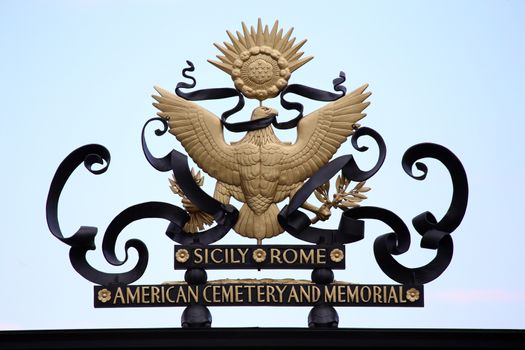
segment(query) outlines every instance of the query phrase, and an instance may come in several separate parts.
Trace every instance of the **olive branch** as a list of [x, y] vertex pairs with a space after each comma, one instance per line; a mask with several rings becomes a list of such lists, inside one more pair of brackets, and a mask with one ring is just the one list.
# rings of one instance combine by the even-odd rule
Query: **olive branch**
[[[365, 187], [366, 180], [356, 184], [352, 190], [348, 190], [351, 180], [347, 179], [342, 174], [338, 174], [336, 181], [336, 193], [333, 194], [331, 200], [329, 195], [330, 185], [330, 181], [327, 182], [315, 189], [314, 194], [317, 199], [322, 203], [322, 208], [332, 209], [333, 208], [339, 208], [343, 210], [360, 206], [360, 202], [368, 198], [364, 193], [370, 191], [371, 187]], [[317, 217], [312, 220], [313, 224], [318, 221]]]
[[[210, 226], [214, 221], [213, 217], [209, 214], [199, 210], [185, 195], [180, 187], [177, 183], [174, 174], [172, 178], [169, 179], [170, 184], [170, 188], [174, 194], [179, 195], [182, 199], [182, 203], [184, 207], [188, 213], [190, 218], [183, 228], [186, 232], [195, 233], [203, 229], [205, 224]], [[194, 180], [198, 186], [203, 186], [204, 178], [200, 171], [196, 172], [192, 167], [191, 173]]]

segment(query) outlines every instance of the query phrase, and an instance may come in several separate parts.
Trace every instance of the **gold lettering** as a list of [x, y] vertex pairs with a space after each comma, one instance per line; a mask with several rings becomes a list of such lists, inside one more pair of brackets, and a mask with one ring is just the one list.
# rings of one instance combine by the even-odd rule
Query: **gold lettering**
[[204, 287], [203, 292], [203, 298], [207, 303], [211, 303], [211, 301], [212, 300], [208, 299], [208, 288], [209, 288], [213, 287], [210, 285], [208, 285]]
[[401, 303], [405, 303], [408, 301], [405, 298], [405, 294], [403, 288], [403, 286], [398, 286], [399, 294], [399, 302]]
[[351, 302], [355, 303], [359, 303], [359, 299], [358, 288], [357, 286], [347, 286], [347, 302], [351, 301]]
[[246, 255], [249, 249], [248, 248], [242, 249], [238, 248], [237, 250], [241, 256], [241, 260], [240, 262], [244, 264], [245, 262], [246, 264]]
[[[295, 263], [297, 259], [297, 254], [296, 250], [292, 249], [286, 249], [283, 253], [283, 258], [286, 263], [291, 264]], [[292, 253], [293, 257], [292, 259], [288, 259], [287, 255], [289, 254], [287, 253]]]
[[150, 299], [145, 299], [150, 296], [149, 291], [149, 286], [142, 286], [141, 289], [142, 293], [141, 294], [141, 302], [144, 303], [150, 303]]
[[[360, 291], [360, 297], [363, 303], [368, 303], [371, 299], [371, 294], [372, 294], [369, 286], [361, 286]], [[366, 296], [365, 298], [364, 292], [366, 289]]]
[[287, 287], [285, 286], [287, 285], [282, 286], [282, 290], [279, 285], [277, 285], [275, 286], [279, 294], [279, 303], [283, 303], [283, 294]]
[[[222, 251], [219, 249], [213, 249], [211, 252], [211, 259], [214, 263], [219, 264], [223, 262], [224, 261], [223, 257], [222, 259], [219, 259], [215, 258], [215, 253], [218, 252], [220, 253]], [[223, 255], [224, 257], [224, 254]]]
[[381, 287], [379, 286], [373, 286], [373, 302], [376, 303], [383, 303], [383, 300], [381, 292]]
[[[310, 289], [307, 285], [306, 289], [305, 290], [305, 286], [300, 286], [300, 300], [302, 301], [306, 300], [307, 302], [311, 302]], [[303, 298], [304, 296], [304, 300]]]
[[160, 288], [156, 286], [152, 286], [151, 289], [151, 302], [154, 303], [160, 303]]
[[243, 303], [244, 301], [242, 291], [242, 285], [235, 285], [235, 302], [239, 303]]
[[260, 302], [264, 302], [264, 298], [265, 294], [264, 287], [266, 286], [262, 285], [257, 285], [257, 302], [262, 303]]
[[277, 301], [277, 300], [274, 294], [275, 293], [275, 289], [274, 286], [268, 285], [267, 288], [267, 302], [270, 302], [270, 297], [272, 300], [272, 302], [276, 303]]
[[337, 288], [337, 301], [340, 303], [344, 303], [345, 301], [345, 299], [344, 294], [345, 290], [343, 285], [338, 285]]
[[199, 286], [196, 286], [188, 285], [188, 298], [190, 301], [190, 303], [192, 299], [196, 304], [197, 302], [198, 304], [199, 300], [198, 294]]
[[174, 301], [170, 296], [171, 291], [175, 288], [174, 286], [170, 286], [166, 291], [166, 299], [171, 303], [175, 303], [175, 299]]
[[314, 249], [308, 249], [308, 253], [307, 254], [305, 249], [300, 249], [300, 262], [305, 264], [308, 263], [312, 263], [312, 265], [315, 261], [315, 253]]
[[194, 251], [194, 255], [196, 259], [194, 259], [194, 263], [199, 264], [203, 262], [202, 249], [203, 248], [196, 248]]
[[126, 302], [123, 295], [122, 288], [120, 287], [118, 287], [114, 298], [113, 300], [113, 304], [115, 304], [117, 303], [117, 299], [120, 299], [120, 303], [122, 304], [126, 304]]
[[288, 300], [289, 304], [292, 300], [292, 299], [296, 299], [293, 301], [296, 303], [300, 303], [299, 298], [297, 294], [297, 292], [294, 285], [291, 285], [290, 294], [288, 298]]
[[222, 302], [225, 303], [231, 302], [232, 304], [234, 301], [234, 293], [233, 286], [231, 285], [227, 286], [222, 286]]
[[392, 298], [396, 304], [400, 302], [399, 301], [394, 287], [390, 286], [389, 290], [388, 299], [388, 303], [392, 302], [391, 301]]
[[334, 285], [330, 286], [324, 286], [325, 294], [325, 302], [330, 302], [335, 303], [336, 301], [336, 290]]
[[133, 294], [130, 287], [127, 287], [126, 290], [127, 304], [138, 302], [140, 302], [140, 291], [138, 287], [135, 288], [135, 293]]
[[271, 263], [279, 262], [281, 265], [282, 261], [280, 257], [280, 250], [275, 248], [271, 248], [270, 250], [270, 254], [271, 258], [270, 259]]
[[251, 303], [252, 301], [252, 289], [256, 288], [255, 287], [254, 285], [246, 285], [245, 287], [247, 288], [248, 292], [248, 302]]
[[233, 250], [232, 248], [231, 252], [231, 256], [230, 261], [232, 263], [238, 263], [242, 262], [240, 260], [236, 260], [235, 258], [235, 254], [236, 250], [237, 252], [241, 250], [239, 249]]
[[218, 285], [214, 285], [212, 289], [213, 293], [213, 301], [216, 303], [220, 302], [220, 286]]
[[[203, 302], [210, 304], [239, 304], [246, 303], [279, 304], [285, 303], [296, 304], [315, 304], [319, 302], [338, 304], [393, 304], [408, 303], [405, 286], [399, 285], [353, 285], [345, 283], [328, 285], [302, 284], [292, 285], [284, 284], [254, 284], [250, 285], [238, 284], [220, 284], [202, 285], [202, 299], [201, 296], [201, 287], [194, 285], [151, 285], [118, 287], [113, 291], [114, 295], [110, 302], [114, 305], [153, 304], [186, 304]], [[290, 263], [293, 257], [290, 249], [280, 250], [279, 257], [283, 263]], [[247, 260], [251, 250], [243, 250], [232, 251], [239, 261]], [[209, 250], [210, 259], [217, 259], [217, 254], [212, 258], [212, 250]], [[311, 259], [310, 255], [304, 255], [307, 259]], [[224, 261], [228, 261], [229, 257], [224, 257]], [[299, 249], [295, 252], [300, 253]]]
[[188, 303], [188, 301], [183, 289], [182, 286], [180, 286], [177, 295], [176, 302], [179, 303], [181, 299], [182, 299], [184, 303]]
[[319, 301], [320, 297], [320, 292], [321, 294], [320, 288], [314, 285], [312, 287], [312, 302], [315, 303]]
[[326, 249], [324, 248], [322, 248], [317, 250], [317, 264], [325, 264], [326, 262]]

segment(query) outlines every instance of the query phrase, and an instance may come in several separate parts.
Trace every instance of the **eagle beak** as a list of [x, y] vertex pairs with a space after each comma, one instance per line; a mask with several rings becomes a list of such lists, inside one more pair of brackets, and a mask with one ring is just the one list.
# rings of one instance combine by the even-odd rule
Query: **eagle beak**
[[268, 116], [273, 117], [278, 116], [278, 111], [275, 109], [271, 108], [269, 112], [268, 111]]

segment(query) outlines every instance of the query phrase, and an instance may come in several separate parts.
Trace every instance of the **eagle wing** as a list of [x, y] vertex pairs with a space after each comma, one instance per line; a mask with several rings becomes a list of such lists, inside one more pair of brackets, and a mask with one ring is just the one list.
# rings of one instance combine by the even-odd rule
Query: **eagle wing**
[[219, 118], [212, 113], [194, 103], [181, 98], [159, 87], [154, 88], [161, 96], [155, 95], [151, 96], [158, 102], [152, 104], [161, 111], [156, 114], [167, 120], [169, 127], [169, 132], [174, 135], [181, 143], [188, 154], [199, 167], [208, 174], [218, 180], [231, 185], [240, 185], [239, 170], [234, 158], [234, 147], [224, 142], [223, 130]]
[[365, 91], [369, 84], [365, 84], [347, 95], [323, 107], [301, 119], [297, 127], [297, 142], [285, 148], [285, 155], [282, 159], [281, 166], [281, 172], [279, 180], [279, 185], [290, 185], [302, 182], [311, 176], [329, 161], [343, 142], [354, 133], [354, 124], [367, 115], [363, 111], [370, 103], [364, 101], [372, 94]]

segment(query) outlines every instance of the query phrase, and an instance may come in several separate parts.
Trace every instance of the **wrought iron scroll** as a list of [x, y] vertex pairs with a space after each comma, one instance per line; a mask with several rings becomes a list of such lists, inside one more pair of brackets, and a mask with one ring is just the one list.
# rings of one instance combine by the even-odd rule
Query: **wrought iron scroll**
[[[417, 180], [424, 180], [428, 171], [427, 165], [418, 161], [423, 158], [432, 158], [440, 161], [448, 170], [452, 180], [453, 193], [450, 205], [442, 219], [438, 221], [431, 212], [424, 212], [413, 218], [412, 223], [417, 232], [422, 236], [420, 244], [422, 248], [436, 250], [436, 256], [426, 265], [415, 268], [407, 268], [395, 260], [393, 256], [403, 253], [407, 250], [410, 243], [408, 228], [394, 213], [383, 210], [360, 208], [355, 208], [352, 217], [358, 219], [367, 217], [383, 221], [392, 228], [393, 232], [377, 237], [374, 243], [374, 252], [376, 260], [384, 273], [397, 282], [407, 284], [411, 283], [422, 284], [428, 283], [441, 275], [449, 265], [453, 254], [453, 241], [450, 235], [460, 224], [466, 211], [468, 199], [468, 183], [466, 173], [459, 159], [449, 150], [441, 145], [430, 143], [422, 143], [411, 147], [406, 151], [402, 159], [402, 167], [408, 175]], [[419, 176], [414, 175], [412, 171], [413, 164], [423, 173]]]
[[188, 67], [184, 68], [182, 72], [183, 77], [191, 80], [191, 83], [179, 82], [176, 86], [175, 92], [178, 96], [187, 100], [193, 101], [210, 100], [227, 98], [232, 97], [237, 97], [239, 102], [231, 109], [224, 112], [221, 116], [221, 120], [223, 124], [228, 130], [236, 132], [243, 131], [254, 130], [268, 126], [272, 122], [266, 123], [269, 121], [253, 123], [252, 121], [237, 123], [229, 123], [226, 121], [228, 117], [240, 111], [245, 106], [244, 98], [241, 92], [233, 88], [219, 88], [205, 89], [189, 92], [184, 92], [180, 89], [190, 89], [196, 87], [196, 79], [187, 72], [192, 72], [196, 69], [191, 61], [187, 60]]
[[[310, 218], [299, 209], [316, 188], [328, 181], [341, 170], [347, 180], [359, 182], [369, 179], [381, 168], [386, 156], [386, 146], [381, 136], [373, 129], [362, 127], [357, 129], [351, 139], [352, 146], [359, 152], [365, 152], [369, 148], [358, 145], [358, 138], [369, 135], [377, 144], [379, 152], [376, 164], [368, 171], [361, 170], [352, 155], [344, 155], [333, 160], [323, 167], [308, 180], [280, 212], [278, 218], [282, 227], [293, 236], [307, 242], [319, 244], [343, 244], [355, 242], [364, 238], [364, 220], [372, 219], [381, 221], [390, 227], [392, 232], [378, 236], [374, 243], [374, 254], [379, 267], [392, 279], [403, 284], [425, 284], [439, 277], [448, 266], [452, 258], [453, 246], [451, 234], [460, 224], [466, 211], [468, 196], [468, 184], [465, 171], [459, 159], [445, 147], [430, 143], [424, 143], [413, 146], [406, 151], [402, 159], [402, 167], [407, 174], [417, 180], [424, 180], [428, 171], [427, 166], [419, 161], [424, 158], [432, 158], [440, 161], [448, 170], [452, 179], [453, 191], [451, 202], [446, 213], [439, 222], [431, 212], [418, 214], [412, 221], [414, 228], [422, 236], [420, 244], [422, 248], [436, 250], [436, 255], [428, 264], [415, 268], [408, 268], [399, 263], [393, 256], [408, 252], [411, 240], [409, 227], [394, 213], [386, 209], [371, 206], [348, 209], [343, 212], [337, 229], [312, 228]], [[114, 283], [130, 284], [140, 278], [146, 269], [148, 261], [148, 251], [144, 243], [137, 239], [130, 239], [125, 244], [125, 257], [122, 261], [116, 255], [116, 242], [120, 233], [131, 223], [146, 218], [159, 218], [169, 221], [165, 234], [172, 240], [181, 244], [211, 244], [225, 236], [236, 223], [239, 213], [232, 205], [222, 203], [205, 193], [195, 182], [188, 165], [187, 155], [174, 150], [160, 158], [155, 157], [148, 148], [145, 135], [147, 126], [154, 121], [162, 122], [162, 128], [154, 131], [157, 136], [163, 136], [168, 130], [168, 122], [161, 118], [152, 118], [145, 123], [141, 135], [142, 147], [146, 158], [152, 167], [161, 172], [172, 171], [179, 186], [189, 200], [198, 208], [214, 217], [216, 225], [206, 230], [195, 233], [186, 233], [183, 228], [189, 217], [185, 210], [172, 204], [160, 202], [147, 202], [134, 205], [122, 211], [109, 224], [103, 236], [102, 251], [105, 258], [111, 265], [120, 266], [128, 262], [128, 250], [133, 247], [138, 253], [137, 264], [125, 273], [104, 273], [92, 267], [86, 257], [88, 250], [95, 250], [96, 227], [82, 226], [69, 237], [63, 235], [58, 219], [58, 204], [61, 193], [71, 174], [83, 163], [89, 172], [98, 175], [106, 172], [110, 162], [110, 153], [105, 147], [95, 144], [82, 146], [67, 156], [58, 168], [51, 183], [46, 205], [46, 212], [49, 229], [56, 238], [70, 246], [70, 260], [75, 270], [87, 280], [103, 285]], [[236, 89], [207, 89], [184, 93], [180, 89], [195, 88], [196, 80], [186, 73], [194, 70], [193, 64], [187, 60], [189, 67], [183, 70], [182, 75], [191, 80], [191, 84], [180, 82], [176, 89], [177, 95], [189, 100], [203, 100], [224, 98], [237, 96], [239, 100], [235, 107], [223, 113], [222, 124], [231, 131], [255, 130], [272, 124], [278, 128], [294, 128], [302, 117], [303, 105], [288, 101], [283, 97], [289, 93], [321, 101], [333, 101], [345, 95], [347, 89], [342, 85], [345, 80], [343, 71], [333, 82], [334, 88], [339, 94], [316, 89], [296, 84], [289, 86], [281, 92], [281, 103], [285, 108], [299, 110], [299, 115], [290, 121], [279, 123], [275, 117], [239, 123], [227, 123], [225, 119], [244, 108], [243, 95]], [[422, 175], [414, 175], [412, 171], [414, 165]], [[95, 163], [102, 166], [98, 169], [94, 168]]]
[[[97, 227], [81, 226], [71, 237], [64, 237], [58, 219], [58, 204], [61, 193], [67, 181], [76, 168], [83, 163], [89, 172], [98, 175], [106, 172], [110, 162], [110, 153], [104, 146], [93, 144], [80, 147], [67, 156], [59, 166], [51, 183], [46, 205], [46, 213], [48, 225], [51, 232], [58, 239], [70, 246], [70, 260], [73, 267], [78, 273], [91, 282], [103, 285], [114, 283], [128, 284], [137, 280], [143, 275], [148, 263], [148, 251], [144, 243], [137, 239], [130, 239], [125, 244], [125, 258], [121, 261], [116, 255], [116, 242], [119, 235], [130, 223], [147, 218], [158, 218], [167, 220], [169, 224], [166, 235], [174, 241], [183, 244], [199, 243], [204, 244], [210, 244], [222, 238], [231, 228], [235, 224], [238, 214], [237, 210], [231, 205], [225, 205], [208, 196], [195, 184], [187, 163], [187, 157], [178, 152], [173, 151], [163, 159], [154, 158], [147, 148], [143, 134], [143, 142], [144, 150], [148, 159], [153, 166], [164, 171], [173, 170], [177, 180], [187, 196], [201, 209], [213, 215], [218, 224], [209, 230], [195, 234], [187, 234], [182, 228], [189, 218], [185, 210], [172, 204], [161, 202], [147, 202], [134, 205], [124, 210], [115, 217], [108, 226], [103, 236], [102, 251], [105, 258], [110, 264], [117, 266], [124, 265], [128, 260], [128, 250], [133, 247], [138, 253], [138, 260], [135, 266], [127, 272], [113, 273], [102, 272], [91, 266], [87, 259], [87, 251], [96, 249], [95, 240], [98, 231]], [[96, 164], [104, 165], [99, 169], [92, 168]]]
[[300, 84], [293, 84], [286, 86], [280, 94], [280, 102], [283, 107], [288, 110], [295, 110], [299, 112], [295, 118], [285, 122], [280, 122], [274, 121], [273, 124], [277, 129], [288, 129], [296, 127], [298, 123], [303, 117], [304, 106], [298, 102], [291, 102], [285, 99], [284, 96], [289, 93], [296, 94], [301, 96], [319, 101], [329, 102], [334, 101], [346, 95], [346, 88], [343, 84], [346, 80], [346, 75], [342, 70], [337, 78], [333, 80], [333, 89], [341, 93], [339, 94], [333, 93]]
[[[343, 156], [332, 161], [311, 178], [281, 212], [279, 217], [281, 225], [295, 237], [313, 243], [351, 243], [364, 238], [364, 219], [373, 219], [381, 221], [391, 228], [393, 232], [377, 237], [374, 243], [374, 252], [377, 263], [384, 273], [397, 282], [404, 284], [425, 284], [439, 277], [449, 265], [453, 254], [453, 242], [450, 235], [460, 224], [466, 211], [468, 196], [468, 183], [465, 170], [457, 157], [449, 150], [443, 146], [431, 143], [424, 143], [413, 146], [407, 150], [402, 159], [402, 167], [408, 175], [417, 180], [424, 180], [428, 171], [427, 165], [418, 161], [423, 158], [431, 158], [439, 160], [449, 171], [453, 186], [453, 193], [450, 205], [444, 217], [438, 221], [433, 214], [427, 211], [416, 216], [412, 221], [414, 228], [422, 237], [420, 244], [422, 248], [436, 250], [436, 256], [426, 265], [415, 268], [408, 268], [399, 263], [393, 256], [402, 254], [408, 251], [410, 246], [410, 230], [400, 217], [387, 209], [369, 206], [349, 209], [344, 212], [337, 230], [331, 230], [310, 227], [309, 219], [305, 214], [297, 210], [313, 191], [317, 187], [330, 179], [341, 169], [346, 178], [356, 181], [364, 181], [376, 173], [384, 159], [384, 144], [374, 137], [380, 146], [380, 159], [374, 168], [368, 172], [356, 171], [357, 167], [351, 156]], [[418, 176], [413, 174], [412, 169], [413, 165], [423, 173]], [[353, 137], [352, 143], [357, 146]], [[360, 136], [357, 132], [355, 138]]]
[[[87, 262], [86, 255], [88, 251], [96, 248], [94, 240], [98, 230], [96, 227], [82, 226], [70, 237], [64, 237], [58, 221], [58, 204], [61, 193], [67, 181], [76, 168], [83, 163], [88, 171], [96, 175], [104, 173], [108, 168], [110, 161], [110, 153], [104, 146], [93, 144], [80, 147], [67, 156], [59, 166], [52, 180], [46, 204], [46, 215], [49, 229], [54, 236], [71, 247], [70, 252], [70, 260], [73, 267], [78, 273], [91, 282], [106, 285], [112, 283], [131, 283], [141, 277], [145, 270], [148, 260], [148, 251], [143, 242], [137, 239], [132, 239], [126, 242], [125, 246], [126, 252], [126, 259], [116, 265], [122, 265], [127, 259], [127, 251], [133, 247], [138, 253], [138, 260], [134, 268], [127, 272], [119, 273], [107, 273], [101, 272], [94, 268]], [[101, 164], [104, 166], [98, 170], [93, 169], [93, 164]]]
[[215, 88], [205, 89], [189, 92], [184, 92], [180, 89], [190, 89], [196, 87], [196, 79], [187, 73], [195, 70], [193, 63], [190, 60], [185, 62], [189, 65], [182, 70], [183, 77], [191, 80], [191, 83], [179, 82], [176, 86], [175, 92], [180, 97], [192, 101], [212, 100], [233, 97], [238, 97], [238, 101], [235, 107], [224, 112], [221, 116], [221, 122], [224, 127], [230, 131], [237, 132], [251, 131], [264, 128], [271, 125], [279, 129], [288, 129], [295, 128], [303, 116], [304, 107], [301, 103], [288, 101], [283, 97], [289, 93], [296, 94], [314, 100], [327, 102], [336, 100], [342, 97], [346, 94], [346, 88], [343, 84], [346, 79], [345, 73], [341, 71], [338, 77], [333, 80], [333, 89], [340, 93], [334, 93], [314, 88], [299, 84], [293, 84], [288, 86], [281, 92], [280, 97], [281, 105], [288, 110], [295, 110], [300, 113], [292, 119], [285, 122], [278, 122], [276, 117], [269, 117], [260, 119], [234, 123], [227, 122], [228, 117], [240, 111], [245, 105], [244, 98], [241, 92], [233, 88]]
[[168, 171], [172, 171], [178, 184], [188, 199], [201, 210], [213, 216], [217, 225], [206, 230], [195, 233], [187, 233], [182, 229], [183, 225], [178, 225], [172, 222], [168, 227], [166, 234], [174, 241], [181, 244], [190, 244], [195, 243], [206, 244], [210, 244], [215, 242], [222, 238], [233, 226], [236, 222], [238, 217], [238, 210], [231, 205], [221, 203], [203, 191], [195, 182], [188, 166], [187, 156], [175, 150], [170, 151], [168, 154], [161, 158], [154, 157], [147, 146], [145, 135], [145, 131], [148, 124], [154, 121], [160, 121], [163, 125], [163, 129], [158, 129], [154, 131], [157, 136], [161, 136], [167, 132], [168, 126], [167, 122], [161, 118], [152, 118], [145, 123], [142, 132], [142, 147], [147, 160], [156, 170], [164, 172]]
[[363, 171], [359, 168], [352, 155], [347, 155], [336, 158], [323, 167], [308, 180], [281, 211], [279, 214], [279, 222], [286, 231], [297, 238], [311, 243], [342, 244], [354, 242], [360, 240], [364, 237], [364, 222], [351, 217], [346, 210], [342, 215], [338, 229], [323, 229], [310, 226], [311, 222], [308, 216], [302, 212], [298, 210], [316, 188], [328, 181], [341, 170], [347, 179], [355, 181], [364, 181], [370, 178], [381, 168], [386, 156], [386, 146], [381, 136], [371, 128], [361, 127], [354, 134], [351, 139], [351, 143], [355, 149], [361, 152], [367, 151], [368, 147], [358, 145], [358, 139], [365, 135], [372, 137], [378, 145], [379, 152], [377, 161], [373, 168], [367, 171]]

